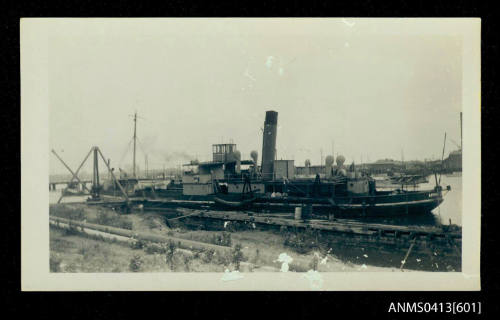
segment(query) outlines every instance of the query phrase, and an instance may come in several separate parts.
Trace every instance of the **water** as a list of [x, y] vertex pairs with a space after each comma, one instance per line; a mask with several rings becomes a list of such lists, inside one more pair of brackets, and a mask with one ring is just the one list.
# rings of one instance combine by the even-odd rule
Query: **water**
[[[436, 217], [438, 223], [445, 224], [449, 224], [449, 220], [451, 219], [451, 223], [461, 226], [462, 224], [462, 176], [454, 177], [449, 177], [442, 175], [440, 184], [443, 186], [444, 190], [448, 184], [452, 190], [445, 194], [443, 203], [437, 208], [433, 210], [433, 213]], [[432, 189], [435, 185], [435, 179], [433, 175], [428, 177], [429, 182], [421, 185], [420, 189]]]
[[[49, 204], [56, 204], [60, 197], [63, 189], [64, 189], [64, 185], [57, 185], [55, 190], [50, 190], [49, 193]], [[81, 202], [85, 201], [88, 197], [88, 195], [86, 196], [65, 196], [61, 201], [61, 203], [68, 203]]]

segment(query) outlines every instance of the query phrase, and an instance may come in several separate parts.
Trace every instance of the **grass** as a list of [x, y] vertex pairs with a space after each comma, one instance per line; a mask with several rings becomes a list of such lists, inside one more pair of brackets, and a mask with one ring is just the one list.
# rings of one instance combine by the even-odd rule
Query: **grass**
[[50, 232], [50, 249], [51, 253], [50, 262], [51, 272], [132, 272], [170, 272], [174, 271], [181, 272], [223, 272], [225, 267], [229, 265], [231, 261], [226, 257], [220, 257], [215, 253], [208, 263], [202, 260], [205, 255], [202, 251], [196, 258], [178, 250], [176, 244], [172, 243], [172, 250], [168, 260], [166, 253], [161, 253], [156, 250], [146, 249], [158, 246], [158, 244], [146, 244], [143, 249], [132, 249], [130, 246], [99, 238], [95, 236], [86, 236], [82, 234], [69, 234], [62, 229], [51, 227]]
[[123, 216], [116, 212], [99, 208], [96, 218], [95, 223], [124, 229], [131, 230], [133, 229], [133, 224], [131, 220], [127, 217]]
[[72, 220], [83, 221], [85, 220], [90, 223], [102, 224], [105, 225], [131, 230], [133, 229], [133, 223], [130, 218], [110, 209], [98, 207], [92, 207], [94, 208], [79, 204], [59, 204], [55, 205], [50, 205], [49, 212], [50, 215], [64, 218]]
[[81, 221], [85, 219], [86, 215], [85, 214], [84, 209], [78, 206], [74, 206], [63, 204], [59, 204], [55, 205], [50, 205], [49, 210], [50, 215], [69, 219]]
[[[167, 228], [163, 215], [156, 213], [132, 213], [124, 216], [109, 209], [76, 204], [59, 204], [50, 207], [50, 214], [67, 218], [131, 229], [138, 232], [146, 232], [159, 235], [168, 235], [195, 241], [223, 245], [233, 245], [232, 252], [221, 254], [209, 249], [194, 251], [190, 254], [176, 248], [169, 253], [168, 244], [151, 243], [143, 241], [136, 241], [131, 244], [125, 244], [95, 235], [84, 234], [77, 228], [66, 230], [51, 226], [50, 232], [51, 272], [199, 272], [223, 272], [226, 268], [237, 269], [245, 261], [256, 265], [257, 272], [260, 266], [271, 266], [279, 269], [281, 264], [275, 261], [282, 252], [292, 256], [295, 262], [301, 262], [305, 269], [317, 269], [321, 271], [357, 271], [362, 262], [356, 265], [342, 262], [330, 253], [327, 265], [320, 264], [313, 252], [319, 252], [320, 256], [325, 257], [325, 248], [317, 248], [318, 235], [308, 232], [304, 234], [296, 233], [292, 230], [268, 231], [239, 228], [238, 232], [195, 230], [187, 229], [181, 225], [174, 229]], [[294, 269], [293, 262], [289, 270], [304, 270]]]

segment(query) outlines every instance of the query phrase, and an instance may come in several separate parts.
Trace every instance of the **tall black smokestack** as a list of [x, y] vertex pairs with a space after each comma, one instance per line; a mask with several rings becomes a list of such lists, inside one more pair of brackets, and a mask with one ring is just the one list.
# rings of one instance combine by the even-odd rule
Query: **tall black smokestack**
[[263, 180], [272, 180], [273, 176], [273, 170], [276, 151], [277, 122], [278, 113], [274, 111], [267, 111], [264, 126], [263, 138], [262, 157], [262, 176]]

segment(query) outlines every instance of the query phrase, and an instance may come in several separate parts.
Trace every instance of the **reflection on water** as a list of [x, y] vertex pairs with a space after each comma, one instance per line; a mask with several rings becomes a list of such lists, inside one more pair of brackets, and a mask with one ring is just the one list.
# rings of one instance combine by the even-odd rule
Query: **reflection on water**
[[[88, 195], [84, 196], [66, 196], [62, 198], [61, 203], [66, 203], [81, 202], [85, 201], [88, 197]], [[49, 191], [49, 204], [56, 204], [60, 198], [61, 196], [62, 189], [58, 189], [53, 191]]]

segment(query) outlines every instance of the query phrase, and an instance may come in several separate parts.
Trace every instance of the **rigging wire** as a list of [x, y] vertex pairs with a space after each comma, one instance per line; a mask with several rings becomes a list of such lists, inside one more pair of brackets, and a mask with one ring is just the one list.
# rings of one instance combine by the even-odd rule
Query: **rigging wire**
[[133, 140], [133, 137], [129, 142], [125, 150], [125, 151], [120, 159], [120, 161], [118, 163], [121, 168], [121, 165], [130, 148], [131, 144]]
[[148, 155], [147, 154], [144, 149], [143, 147], [143, 143], [141, 141], [138, 137], [136, 137], [138, 144], [140, 148], [144, 155]]

